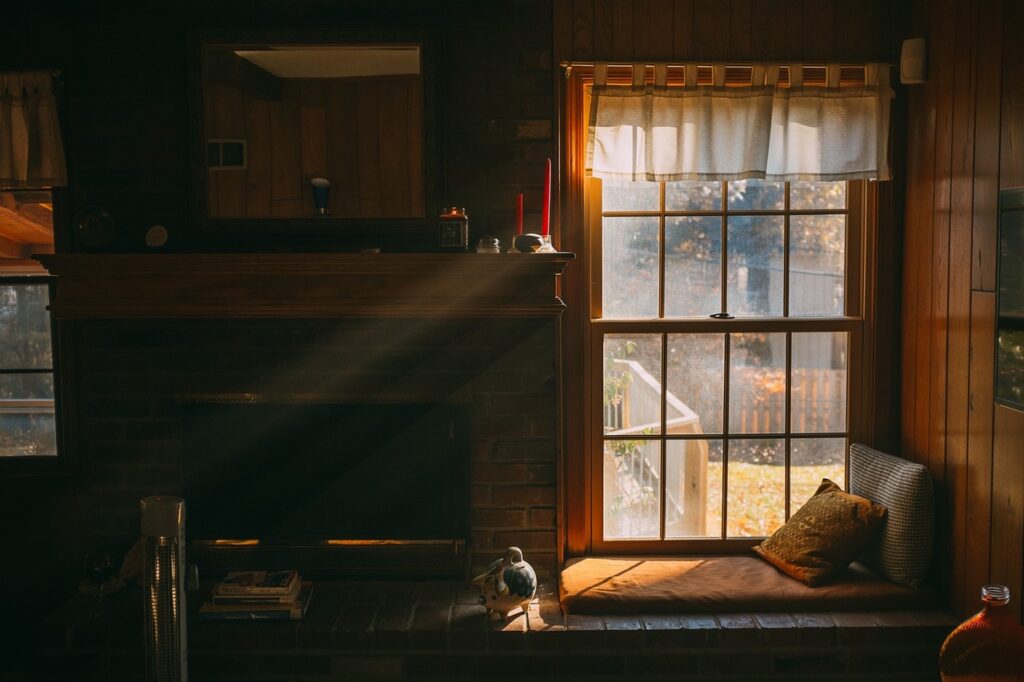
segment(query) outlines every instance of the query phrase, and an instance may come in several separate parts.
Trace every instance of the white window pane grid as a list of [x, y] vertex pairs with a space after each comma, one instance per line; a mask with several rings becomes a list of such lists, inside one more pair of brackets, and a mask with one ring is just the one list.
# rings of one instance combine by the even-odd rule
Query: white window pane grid
[[844, 487], [846, 481], [847, 419], [846, 385], [848, 332], [608, 334], [604, 336], [605, 373], [604, 398], [604, 540], [654, 540], [748, 538], [770, 535], [811, 496], [825, 477]]
[[746, 180], [722, 183], [696, 182], [660, 183], [602, 183], [602, 319], [699, 318], [727, 311], [732, 317], [833, 317], [845, 314], [847, 190], [845, 182], [771, 182]]

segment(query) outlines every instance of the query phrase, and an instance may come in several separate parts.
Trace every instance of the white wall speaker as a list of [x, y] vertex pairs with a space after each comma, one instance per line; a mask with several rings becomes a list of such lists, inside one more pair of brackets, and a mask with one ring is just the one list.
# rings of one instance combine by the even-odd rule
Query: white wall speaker
[[919, 84], [925, 82], [925, 73], [926, 43], [924, 38], [911, 38], [903, 41], [900, 60], [900, 79], [902, 84]]

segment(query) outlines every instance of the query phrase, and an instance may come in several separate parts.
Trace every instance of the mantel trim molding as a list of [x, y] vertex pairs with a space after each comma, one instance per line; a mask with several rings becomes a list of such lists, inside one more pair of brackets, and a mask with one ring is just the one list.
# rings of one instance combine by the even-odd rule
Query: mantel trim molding
[[570, 253], [518, 255], [457, 253], [362, 253], [354, 254], [225, 254], [43, 255], [37, 257], [55, 278], [57, 290], [49, 308], [57, 319], [250, 318], [435, 317], [548, 317], [561, 315], [566, 306], [558, 296], [557, 278], [575, 256]]

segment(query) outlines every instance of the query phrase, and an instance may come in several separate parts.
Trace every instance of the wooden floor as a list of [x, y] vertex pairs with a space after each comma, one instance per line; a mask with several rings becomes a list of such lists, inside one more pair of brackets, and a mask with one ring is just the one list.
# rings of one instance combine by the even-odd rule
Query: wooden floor
[[[526, 615], [520, 613], [503, 622], [490, 622], [478, 602], [476, 589], [455, 583], [318, 582], [305, 620], [279, 623], [198, 621], [193, 615], [189, 623], [189, 677], [193, 680], [467, 680], [513, 675], [521, 679], [623, 680], [628, 679], [935, 680], [938, 646], [954, 624], [943, 612], [617, 616], [609, 617], [563, 615], [552, 586], [544, 586]], [[47, 619], [29, 680], [139, 680], [142, 673], [142, 607], [140, 590], [131, 589], [103, 601], [78, 596]], [[188, 593], [190, 614], [196, 611], [202, 593]]]

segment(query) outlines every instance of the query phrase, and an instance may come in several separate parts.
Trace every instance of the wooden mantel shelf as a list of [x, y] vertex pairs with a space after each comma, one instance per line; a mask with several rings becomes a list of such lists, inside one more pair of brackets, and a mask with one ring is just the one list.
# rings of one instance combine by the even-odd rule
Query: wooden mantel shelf
[[330, 254], [214, 254], [46, 255], [37, 257], [56, 278], [56, 294], [50, 306], [55, 318], [324, 318], [347, 317], [545, 317], [559, 315], [566, 307], [557, 294], [556, 277], [575, 256], [570, 253], [520, 255], [460, 253], [334, 253]]

